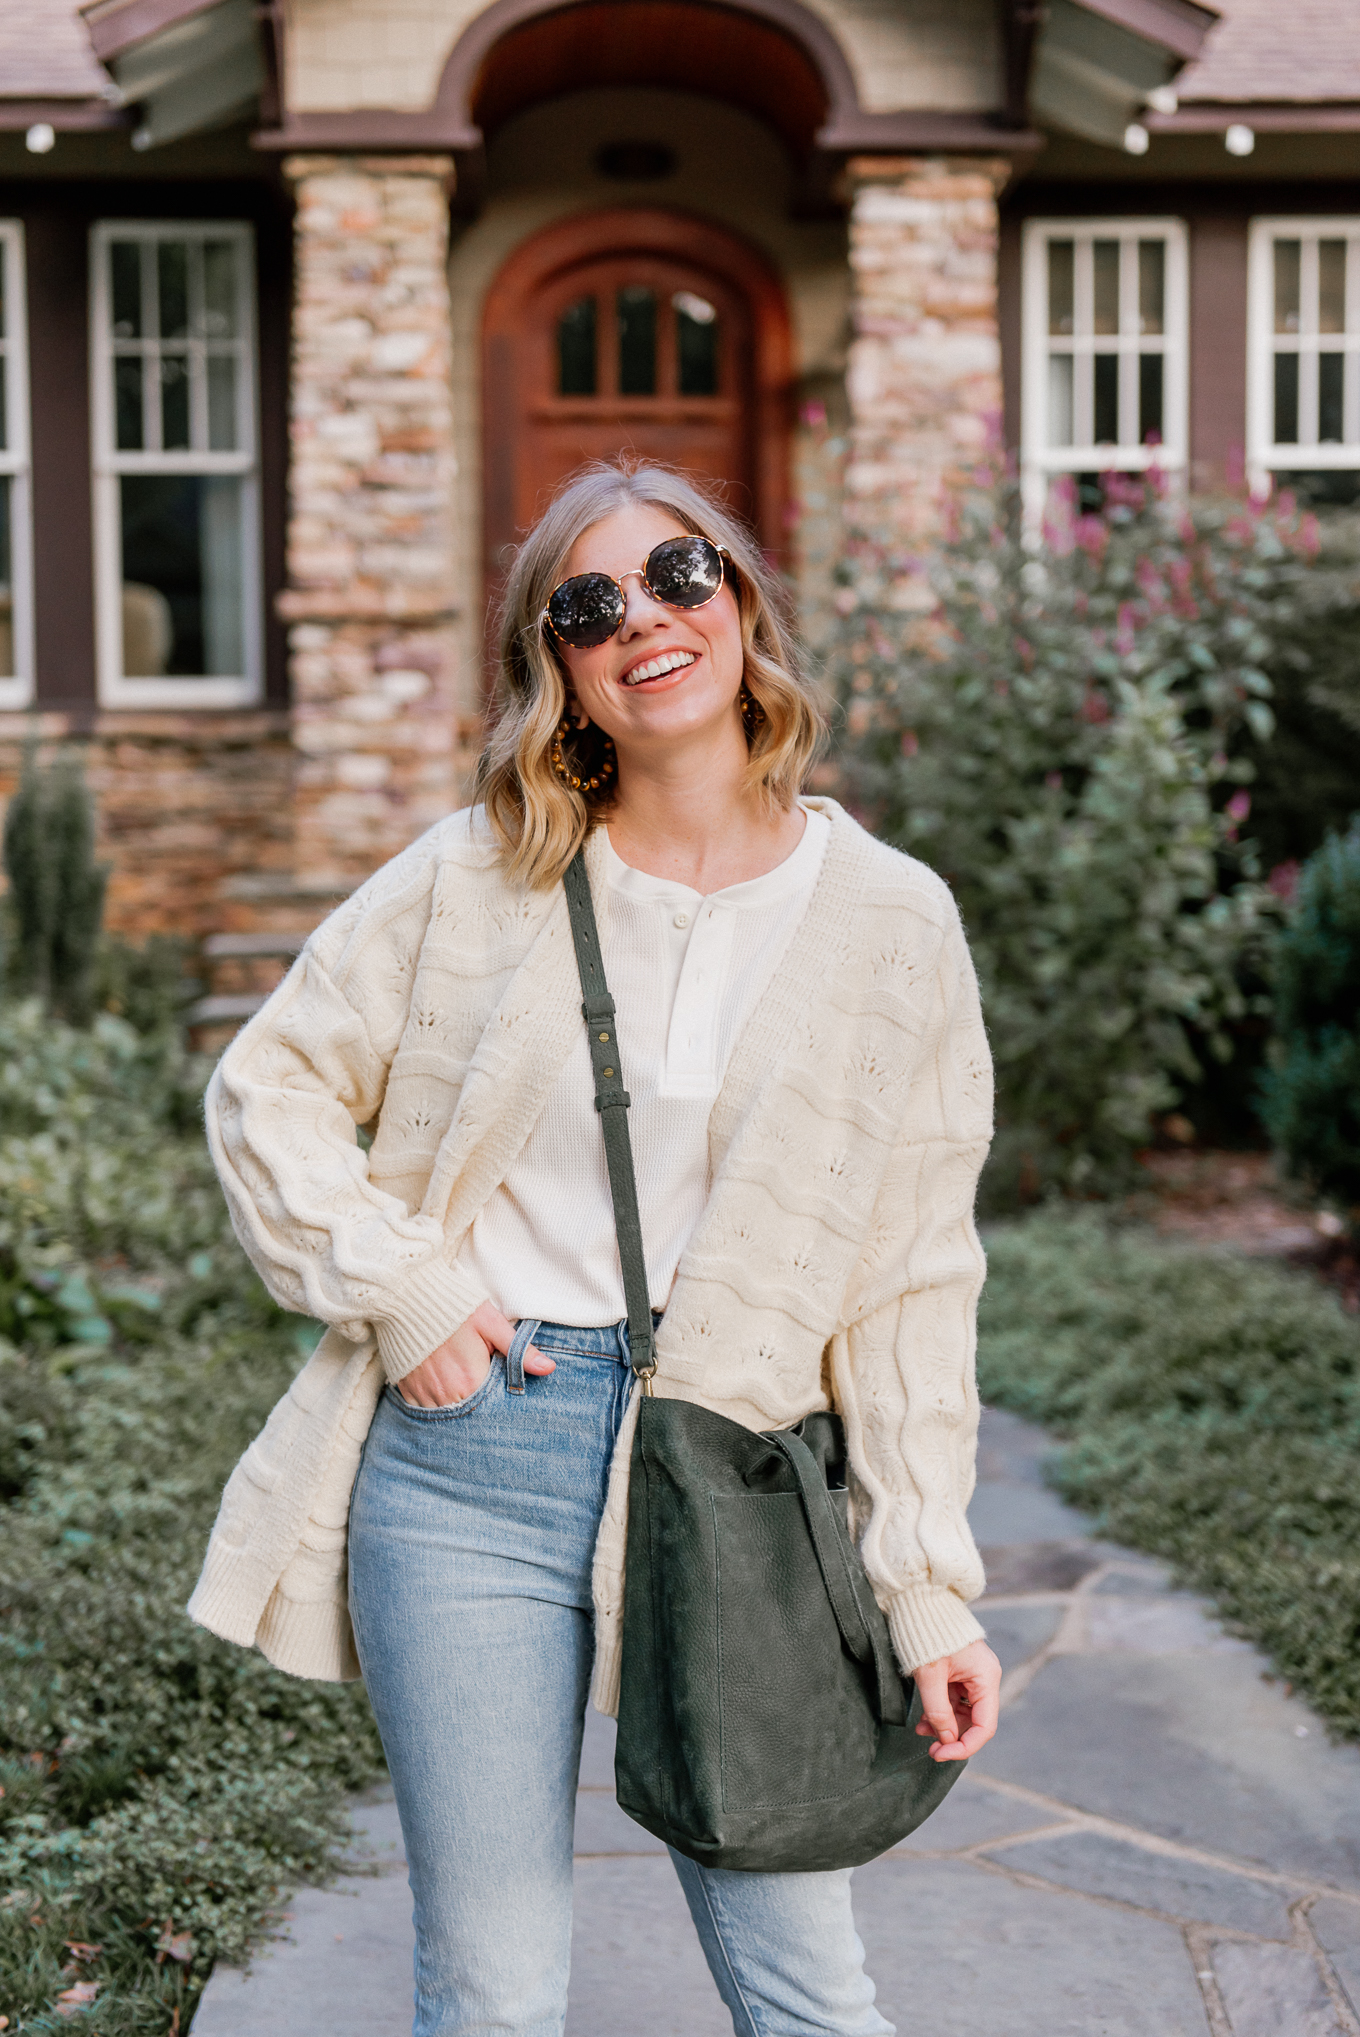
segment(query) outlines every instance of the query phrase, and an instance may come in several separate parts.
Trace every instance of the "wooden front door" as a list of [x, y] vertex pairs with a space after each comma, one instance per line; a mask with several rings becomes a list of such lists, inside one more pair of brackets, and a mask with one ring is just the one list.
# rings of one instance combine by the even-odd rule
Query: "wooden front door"
[[513, 256], [489, 294], [485, 319], [484, 520], [487, 593], [495, 599], [512, 551], [562, 480], [586, 461], [627, 453], [680, 468], [721, 485], [731, 507], [756, 526], [768, 551], [779, 551], [783, 532], [788, 340], [781, 292], [759, 257], [724, 231], [679, 215], [638, 211], [593, 215], [542, 233]]

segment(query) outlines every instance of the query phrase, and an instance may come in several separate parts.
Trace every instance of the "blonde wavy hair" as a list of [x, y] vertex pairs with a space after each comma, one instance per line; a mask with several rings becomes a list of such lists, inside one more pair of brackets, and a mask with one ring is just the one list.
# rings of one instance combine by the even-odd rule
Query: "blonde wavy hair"
[[826, 714], [818, 689], [806, 671], [783, 588], [748, 531], [709, 489], [666, 467], [622, 461], [591, 463], [564, 484], [516, 553], [500, 611], [493, 729], [479, 763], [477, 787], [509, 875], [533, 889], [555, 885], [588, 832], [607, 818], [613, 799], [608, 782], [592, 791], [604, 750], [601, 733], [594, 724], [563, 739], [563, 757], [579, 787], [565, 780], [552, 768], [551, 749], [568, 700], [565, 664], [540, 619], [573, 546], [583, 533], [620, 509], [647, 506], [671, 515], [686, 531], [707, 537], [726, 551], [739, 610], [746, 687], [764, 713], [749, 738], [748, 786], [757, 790], [770, 811], [790, 809], [826, 734]]

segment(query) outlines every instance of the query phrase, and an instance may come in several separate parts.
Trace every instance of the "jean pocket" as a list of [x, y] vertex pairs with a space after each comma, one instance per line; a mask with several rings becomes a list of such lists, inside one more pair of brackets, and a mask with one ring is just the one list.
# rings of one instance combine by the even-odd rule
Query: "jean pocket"
[[498, 1354], [494, 1353], [485, 1378], [474, 1392], [462, 1400], [431, 1408], [409, 1402], [400, 1392], [398, 1387], [389, 1383], [385, 1390], [388, 1398], [404, 1416], [423, 1423], [438, 1423], [462, 1419], [476, 1410], [486, 1401], [498, 1379], [504, 1377], [505, 1360]]

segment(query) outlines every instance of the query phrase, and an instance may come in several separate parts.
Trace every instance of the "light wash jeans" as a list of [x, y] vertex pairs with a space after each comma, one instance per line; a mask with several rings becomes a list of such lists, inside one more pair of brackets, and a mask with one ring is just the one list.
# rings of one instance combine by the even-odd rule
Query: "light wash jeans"
[[[574, 1803], [592, 1651], [591, 1561], [613, 1449], [630, 1391], [625, 1325], [584, 1329], [521, 1322], [512, 1350], [470, 1399], [442, 1410], [417, 1409], [386, 1388], [367, 1440], [349, 1517], [350, 1599], [360, 1658], [391, 1771], [410, 1867], [417, 1937], [415, 2037], [562, 2037], [569, 1975]], [[878, 2014], [851, 1913], [849, 1872], [768, 1875], [707, 1869], [671, 1852], [711, 1971], [739, 2037], [892, 2037], [892, 2027]], [[553, 1376], [525, 1378], [521, 1357], [530, 1340], [558, 1361]]]

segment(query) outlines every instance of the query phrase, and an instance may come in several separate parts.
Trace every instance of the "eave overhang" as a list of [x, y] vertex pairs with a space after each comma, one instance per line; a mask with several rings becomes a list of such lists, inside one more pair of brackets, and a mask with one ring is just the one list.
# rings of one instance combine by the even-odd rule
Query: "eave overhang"
[[272, 107], [277, 72], [274, 10], [250, 0], [93, 0], [81, 10], [95, 55], [107, 66], [120, 101], [138, 109], [133, 145], [147, 149]]
[[1032, 115], [1045, 125], [1108, 145], [1121, 145], [1128, 126], [1140, 118], [1151, 94], [1170, 85], [1184, 65], [1198, 55], [1218, 15], [1195, 0], [1048, 0], [1036, 40], [1028, 103]]

